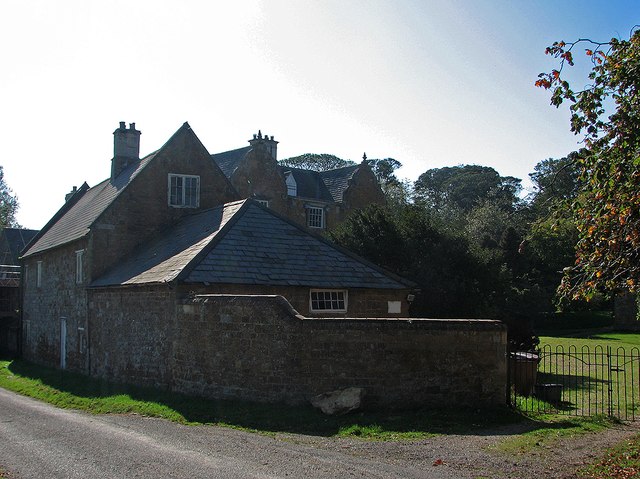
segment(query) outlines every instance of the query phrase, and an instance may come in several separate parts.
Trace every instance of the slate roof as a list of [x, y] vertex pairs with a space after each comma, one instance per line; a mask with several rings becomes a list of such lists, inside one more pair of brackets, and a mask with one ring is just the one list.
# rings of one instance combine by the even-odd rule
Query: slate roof
[[296, 196], [309, 199], [314, 199], [332, 203], [334, 200], [330, 191], [322, 180], [319, 172], [297, 168], [285, 167], [279, 167], [284, 174], [291, 173], [296, 181], [297, 189], [297, 194]]
[[243, 148], [215, 154], [211, 155], [212, 158], [217, 164], [228, 179], [231, 177], [234, 172], [244, 159], [247, 154], [253, 147], [249, 146]]
[[184, 269], [213, 239], [216, 235], [242, 206], [243, 202], [239, 201], [189, 216], [159, 235], [154, 240], [135, 251], [132, 255], [121, 264], [93, 282], [91, 286], [96, 287], [112, 285], [122, 285], [154, 283], [166, 283], [174, 280]]
[[125, 169], [112, 181], [108, 179], [91, 188], [85, 184], [70, 198], [34, 239], [22, 256], [26, 257], [59, 246], [66, 244], [81, 238], [89, 233], [89, 228], [123, 190], [157, 154], [158, 150]]
[[[279, 166], [282, 173], [292, 172], [297, 185], [297, 196], [302, 198], [319, 200], [325, 202], [332, 202], [341, 203], [350, 180], [361, 165], [354, 165], [321, 172], [298, 168]], [[229, 180], [235, 171], [242, 163], [253, 147], [250, 146], [211, 155], [211, 157]]]
[[354, 165], [341, 168], [320, 172], [320, 176], [330, 193], [334, 201], [339, 203], [343, 201], [343, 196], [349, 185], [349, 183], [355, 173], [360, 167], [362, 165]]
[[0, 258], [0, 264], [7, 265], [19, 265], [18, 259], [21, 252], [24, 248], [33, 238], [38, 232], [38, 230], [34, 230], [17, 228], [3, 228], [2, 233], [5, 238], [5, 245], [7, 246], [7, 250], [1, 252], [2, 254], [2, 258]]
[[170, 282], [175, 280], [187, 283], [224, 283], [252, 285], [299, 286], [327, 288], [362, 288], [403, 289], [414, 285], [318, 237], [251, 200], [230, 203], [187, 217], [142, 248], [105, 275], [92, 283], [91, 287], [97, 287]]
[[359, 169], [361, 165], [354, 165], [320, 172], [310, 170], [280, 166], [281, 171], [285, 174], [290, 171], [293, 175], [297, 185], [299, 197], [339, 203], [343, 201], [344, 195], [355, 172]]

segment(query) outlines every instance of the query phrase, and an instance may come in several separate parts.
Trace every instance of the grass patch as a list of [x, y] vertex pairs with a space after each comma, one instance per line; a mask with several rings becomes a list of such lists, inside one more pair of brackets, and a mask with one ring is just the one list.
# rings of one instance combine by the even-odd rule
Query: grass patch
[[630, 439], [609, 450], [604, 458], [594, 464], [588, 466], [580, 469], [577, 474], [579, 478], [605, 479], [618, 479], [636, 477], [640, 472], [640, 434]]
[[603, 416], [567, 418], [556, 415], [545, 415], [537, 414], [530, 417], [537, 422], [540, 426], [528, 432], [507, 438], [500, 442], [494, 449], [511, 454], [523, 454], [538, 448], [551, 446], [555, 441], [564, 438], [571, 438], [582, 435], [599, 432], [619, 422]]
[[163, 418], [185, 424], [211, 424], [241, 429], [266, 434], [287, 433], [358, 438], [369, 440], [404, 440], [428, 438], [438, 434], [457, 433], [471, 433], [498, 425], [517, 423], [526, 420], [516, 412], [505, 407], [487, 410], [442, 410], [426, 409], [406, 411], [364, 411], [341, 416], [326, 416], [309, 405], [295, 406], [224, 400], [210, 400], [152, 389], [112, 383], [81, 375], [40, 366], [20, 360], [0, 362], [0, 387], [47, 402], [62, 408], [76, 409], [96, 414], [122, 414], [133, 413], [146, 416]]
[[634, 348], [640, 348], [640, 334], [620, 332], [604, 332], [582, 331], [576, 331], [566, 335], [552, 336], [540, 336], [540, 344], [548, 344], [554, 348], [560, 346], [568, 350], [569, 346], [574, 345], [579, 349], [583, 346], [587, 346], [592, 350], [595, 346], [610, 347], [614, 350], [621, 348], [629, 352]]

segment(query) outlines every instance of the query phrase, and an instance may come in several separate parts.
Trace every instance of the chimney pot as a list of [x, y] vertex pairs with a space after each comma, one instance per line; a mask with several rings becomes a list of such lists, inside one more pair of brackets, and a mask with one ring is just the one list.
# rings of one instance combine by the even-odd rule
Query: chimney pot
[[66, 194], [65, 197], [65, 202], [69, 200], [77, 191], [77, 186], [73, 186], [72, 191]]
[[129, 123], [129, 129], [126, 129], [125, 122], [120, 122], [120, 127], [114, 131], [114, 156], [112, 160], [111, 171], [111, 180], [115, 179], [124, 169], [135, 162], [139, 161], [140, 131], [136, 130], [135, 123]]

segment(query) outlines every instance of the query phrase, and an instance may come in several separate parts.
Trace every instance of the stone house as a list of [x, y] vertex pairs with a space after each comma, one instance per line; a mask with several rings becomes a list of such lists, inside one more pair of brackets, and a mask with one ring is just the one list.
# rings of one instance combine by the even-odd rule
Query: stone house
[[30, 240], [37, 234], [36, 230], [16, 228], [3, 228], [0, 232], [0, 356], [15, 356], [19, 351], [19, 340], [20, 286], [21, 279], [19, 261], [19, 254]]
[[93, 372], [106, 357], [98, 359], [95, 349], [106, 340], [96, 334], [101, 311], [110, 310], [114, 315], [134, 319], [157, 304], [175, 304], [195, 294], [275, 294], [285, 296], [301, 314], [321, 316], [406, 316], [413, 284], [395, 276], [329, 243], [253, 200], [243, 200], [186, 122], [158, 151], [139, 159], [139, 131], [122, 123], [114, 133], [114, 156], [111, 162], [111, 177], [93, 187], [84, 184], [69, 195], [64, 205], [33, 239], [22, 255], [24, 272], [23, 353], [27, 358], [65, 368]]
[[253, 198], [286, 217], [312, 231], [319, 232], [333, 228], [345, 219], [351, 212], [365, 207], [371, 204], [384, 204], [385, 200], [384, 195], [375, 176], [367, 163], [320, 172], [298, 168], [279, 166], [277, 162], [277, 143], [272, 136], [263, 136], [261, 131], [248, 141], [250, 146], [212, 155], [213, 159], [243, 198]]

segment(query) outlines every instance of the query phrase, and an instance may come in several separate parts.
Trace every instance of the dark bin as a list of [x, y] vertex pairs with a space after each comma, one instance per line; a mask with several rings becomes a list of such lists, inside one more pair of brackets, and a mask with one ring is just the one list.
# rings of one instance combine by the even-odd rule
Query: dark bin
[[510, 353], [509, 361], [510, 371], [510, 382], [514, 387], [516, 394], [523, 396], [529, 396], [533, 395], [537, 374], [537, 369], [539, 361], [539, 355], [536, 353], [520, 351], [522, 352], [514, 352]]
[[546, 384], [535, 384], [535, 393], [536, 397], [542, 400], [552, 404], [559, 404], [562, 399], [563, 384], [554, 384], [548, 383]]

